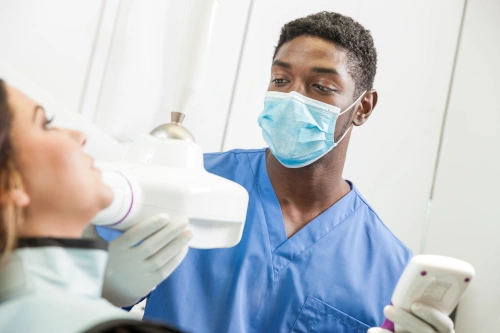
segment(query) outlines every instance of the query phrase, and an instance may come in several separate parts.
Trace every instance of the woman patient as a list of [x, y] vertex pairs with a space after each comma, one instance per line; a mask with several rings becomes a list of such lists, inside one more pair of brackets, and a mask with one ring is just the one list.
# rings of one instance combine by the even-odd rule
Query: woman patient
[[[93, 167], [93, 159], [82, 151], [86, 138], [80, 131], [51, 127], [43, 108], [17, 90], [0, 81], [0, 287], [0, 332], [177, 332], [159, 325], [142, 323], [123, 310], [113, 306], [101, 297], [102, 281], [107, 260], [106, 243], [102, 240], [80, 239], [82, 232], [96, 214], [111, 203], [113, 196], [112, 191], [102, 182], [100, 171]], [[183, 231], [185, 241], [180, 251], [185, 251], [189, 237], [188, 231]]]

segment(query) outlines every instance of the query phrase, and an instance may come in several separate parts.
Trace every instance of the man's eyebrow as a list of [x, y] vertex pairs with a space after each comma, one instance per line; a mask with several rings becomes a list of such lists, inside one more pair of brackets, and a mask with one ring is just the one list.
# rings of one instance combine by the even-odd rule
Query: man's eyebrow
[[41, 110], [44, 114], [45, 112], [45, 111], [43, 107], [39, 105], [37, 105], [34, 107], [33, 116], [33, 120], [34, 122], [36, 117], [37, 111]]
[[334, 74], [340, 77], [341, 76], [337, 70], [333, 68], [313, 67], [311, 71], [315, 73], [333, 74]]
[[274, 60], [274, 61], [272, 65], [273, 66], [277, 66], [282, 67], [287, 69], [291, 69], [292, 68], [291, 64], [278, 60]]

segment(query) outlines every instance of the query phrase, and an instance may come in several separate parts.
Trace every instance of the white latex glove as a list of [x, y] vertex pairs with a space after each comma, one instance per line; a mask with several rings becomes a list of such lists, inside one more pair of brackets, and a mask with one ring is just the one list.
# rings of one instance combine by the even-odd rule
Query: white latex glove
[[115, 305], [121, 307], [135, 304], [140, 298], [145, 296], [172, 273], [182, 261], [188, 252], [188, 243], [192, 237], [191, 231], [186, 228], [188, 224], [188, 219], [180, 219], [170, 220], [166, 214], [160, 214], [139, 223], [129, 229], [108, 245], [109, 256], [103, 286], [103, 297]]
[[[387, 319], [400, 326], [407, 332], [414, 333], [455, 333], [454, 325], [451, 319], [436, 309], [430, 306], [418, 302], [414, 302], [411, 307], [411, 314], [399, 308], [389, 305], [384, 308], [384, 313]], [[370, 328], [367, 333], [390, 333], [389, 330], [378, 328]]]
[[374, 327], [370, 328], [367, 332], [368, 333], [392, 333], [391, 331], [378, 327]]

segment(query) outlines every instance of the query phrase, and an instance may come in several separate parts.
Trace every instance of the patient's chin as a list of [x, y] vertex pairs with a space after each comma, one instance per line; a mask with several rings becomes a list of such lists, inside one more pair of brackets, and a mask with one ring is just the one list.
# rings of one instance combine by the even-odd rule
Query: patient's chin
[[105, 189], [102, 191], [104, 192], [103, 205], [102, 209], [106, 208], [110, 206], [114, 198], [114, 194], [110, 187], [109, 187], [106, 185], [104, 185]]
[[104, 209], [110, 206], [113, 200], [114, 196], [113, 192], [110, 187], [104, 184], [102, 184], [99, 193], [98, 197], [99, 197], [98, 201], [99, 211]]

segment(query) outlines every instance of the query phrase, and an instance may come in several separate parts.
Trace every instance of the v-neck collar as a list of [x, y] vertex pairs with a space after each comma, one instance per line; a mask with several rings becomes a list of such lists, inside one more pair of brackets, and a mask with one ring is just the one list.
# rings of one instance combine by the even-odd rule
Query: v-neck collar
[[264, 149], [263, 155], [259, 164], [256, 177], [258, 190], [261, 200], [268, 231], [273, 263], [273, 279], [277, 280], [280, 271], [288, 265], [295, 258], [299, 256], [332, 230], [354, 212], [360, 205], [361, 201], [354, 187], [350, 182], [351, 191], [330, 207], [306, 225], [291, 237], [287, 239], [282, 211], [277, 197], [268, 175], [266, 165], [266, 153]]

